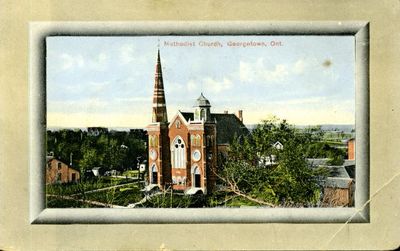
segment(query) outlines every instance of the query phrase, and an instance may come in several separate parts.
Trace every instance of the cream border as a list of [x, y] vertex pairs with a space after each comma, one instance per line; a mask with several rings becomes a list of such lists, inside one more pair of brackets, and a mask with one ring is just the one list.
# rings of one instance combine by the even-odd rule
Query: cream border
[[[398, 194], [400, 190], [400, 170], [398, 148], [400, 144], [400, 90], [397, 86], [400, 82], [400, 34], [397, 25], [400, 21], [400, 3], [396, 0], [377, 1], [373, 0], [334, 1], [324, 0], [315, 1], [305, 0], [252, 0], [248, 1], [236, 0], [201, 1], [195, 0], [178, 1], [172, 0], [121, 0], [111, 1], [93, 0], [81, 1], [77, 0], [61, 1], [48, 0], [20, 1], [1, 0], [0, 17], [0, 130], [1, 134], [0, 153], [0, 249], [7, 250], [225, 250], [363, 250], [392, 250], [399, 246], [400, 224], [400, 202]], [[151, 21], [206, 21], [303, 21], [343, 21], [366, 20], [370, 26], [370, 223], [356, 224], [331, 223], [325, 224], [144, 224], [83, 225], [79, 224], [59, 225], [32, 225], [29, 220], [29, 159], [28, 100], [29, 22], [42, 21]]]

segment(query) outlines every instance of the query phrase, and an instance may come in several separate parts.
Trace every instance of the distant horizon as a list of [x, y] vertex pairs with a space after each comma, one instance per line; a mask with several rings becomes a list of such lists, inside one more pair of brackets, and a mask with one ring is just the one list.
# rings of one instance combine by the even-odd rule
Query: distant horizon
[[[141, 129], [145, 130], [145, 127], [123, 127], [125, 126], [117, 127], [97, 126], [78, 126], [74, 127], [56, 126], [47, 126], [46, 128], [47, 130], [64, 129], [85, 129], [83, 130], [90, 128], [98, 128], [117, 129], [123, 129], [127, 130], [134, 129]], [[313, 124], [306, 125], [290, 124], [296, 127], [311, 127], [315, 126], [328, 127], [336, 127], [334, 126], [340, 127], [344, 127], [342, 126], [355, 128], [355, 124], [321, 124], [311, 125]], [[246, 127], [256, 126], [259, 124], [248, 124], [244, 123]], [[121, 130], [119, 131], [123, 131], [125, 130]]]
[[105, 127], [143, 128], [151, 122], [151, 111], [157, 47], [160, 48], [168, 117], [172, 118], [178, 110], [193, 111], [193, 105], [201, 92], [210, 100], [212, 113], [222, 113], [227, 109], [231, 114], [243, 109], [244, 124], [255, 124], [274, 115], [281, 119], [285, 118], [290, 124], [307, 125], [336, 124], [355, 124], [355, 52], [353, 36], [160, 36], [116, 37], [57, 36], [46, 38], [47, 124], [51, 127], [90, 127], [94, 125]]

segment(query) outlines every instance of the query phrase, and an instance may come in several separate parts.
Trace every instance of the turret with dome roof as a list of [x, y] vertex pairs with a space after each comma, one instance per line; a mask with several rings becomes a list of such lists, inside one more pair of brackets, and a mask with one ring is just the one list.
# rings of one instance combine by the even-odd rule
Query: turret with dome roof
[[194, 116], [194, 120], [197, 121], [202, 121], [207, 122], [211, 121], [211, 113], [210, 109], [211, 105], [208, 99], [201, 93], [200, 97], [196, 100], [196, 102], [194, 106], [195, 107]]

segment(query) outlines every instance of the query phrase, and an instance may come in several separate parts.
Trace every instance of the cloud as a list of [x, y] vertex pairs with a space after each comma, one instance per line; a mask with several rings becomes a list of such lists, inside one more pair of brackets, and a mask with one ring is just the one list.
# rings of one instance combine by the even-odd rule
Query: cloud
[[92, 126], [115, 127], [142, 128], [147, 125], [151, 122], [151, 116], [143, 116], [143, 114], [137, 113], [128, 113], [130, 114], [122, 113], [105, 114], [99, 113], [91, 113], [81, 112], [72, 114], [68, 113], [51, 112], [47, 114], [47, 127], [88, 127]]
[[181, 84], [176, 82], [169, 82], [168, 84], [167, 82], [167, 87], [169, 87], [165, 90], [169, 92], [167, 93], [176, 93], [182, 91], [184, 89], [184, 85]]
[[94, 59], [90, 60], [88, 60], [88, 64], [90, 69], [97, 70], [105, 70], [107, 65], [108, 59], [109, 58], [107, 54], [103, 52], [100, 52]]
[[308, 65], [307, 64], [304, 59], [300, 59], [297, 61], [296, 62], [293, 67], [293, 72], [296, 74], [300, 74], [304, 73], [305, 70]]
[[61, 69], [66, 70], [68, 70], [77, 67], [82, 68], [85, 64], [85, 62], [83, 56], [79, 54], [75, 55], [71, 55], [66, 53], [62, 53], [60, 56], [61, 61]]
[[188, 91], [193, 92], [197, 91], [198, 89], [199, 91], [198, 84], [193, 80], [189, 80], [186, 86]]
[[135, 52], [136, 52], [134, 45], [130, 44], [124, 44], [120, 49], [119, 54], [119, 58], [122, 64], [127, 64], [134, 61], [136, 58]]
[[67, 101], [62, 100], [52, 101], [48, 101], [47, 103], [47, 107], [49, 112], [56, 112], [73, 113], [85, 111], [88, 112], [103, 111], [109, 104], [109, 103], [101, 99], [97, 98], [92, 98], [83, 100]]
[[315, 104], [320, 104], [327, 101], [327, 97], [312, 97], [308, 98], [292, 99], [291, 99], [269, 102], [270, 104], [281, 105], [296, 105]]
[[[315, 81], [321, 76], [329, 77], [333, 80], [337, 79], [331, 68], [332, 62], [327, 60], [322, 63], [314, 57], [299, 58], [295, 61], [283, 64], [267, 65], [262, 57], [252, 62], [248, 62], [240, 61], [239, 66], [239, 78], [242, 82], [260, 84], [273, 84], [287, 82], [291, 77], [302, 78], [307, 78], [311, 81]], [[322, 64], [324, 68], [320, 68]]]
[[355, 119], [354, 112], [354, 100], [336, 100], [324, 97], [311, 97], [313, 98], [295, 99], [284, 101], [268, 102], [270, 101], [262, 102], [257, 102], [247, 105], [244, 112], [245, 122], [247, 124], [253, 124], [258, 123], [272, 114], [282, 119], [287, 119], [289, 123], [304, 125], [331, 124], [354, 124]]
[[186, 87], [187, 91], [193, 93], [200, 94], [200, 91], [204, 91], [212, 93], [219, 93], [223, 91], [231, 89], [233, 87], [233, 83], [232, 82], [229, 78], [225, 77], [220, 80], [216, 80], [216, 79], [209, 77], [207, 77], [197, 81], [193, 80], [189, 80], [186, 85]]
[[61, 85], [65, 92], [71, 94], [77, 94], [81, 93], [84, 89], [84, 86], [82, 85]]
[[140, 102], [140, 103], [143, 102], [150, 102], [152, 101], [152, 97], [151, 96], [149, 97], [138, 97], [122, 98], [116, 98], [115, 100], [122, 103], [131, 103], [129, 104]]
[[219, 93], [222, 91], [224, 91], [232, 88], [232, 84], [233, 85], [231, 80], [225, 77], [224, 77], [222, 81], [218, 81], [213, 79], [209, 77], [208, 77], [204, 79], [203, 78], [204, 85], [206, 90], [210, 91], [214, 93]]
[[88, 83], [88, 91], [95, 92], [95, 93], [104, 91], [110, 84], [110, 82], [109, 81], [97, 82], [92, 81]]
[[103, 52], [98, 53], [93, 59], [86, 55], [85, 58], [83, 55], [79, 54], [73, 55], [67, 53], [63, 53], [58, 57], [60, 57], [61, 65], [60, 69], [65, 71], [68, 70], [80, 69], [83, 70], [86, 68], [89, 70], [105, 70], [107, 65], [108, 59], [109, 58], [107, 54]]
[[284, 80], [289, 74], [288, 66], [285, 64], [277, 64], [273, 67], [269, 67], [264, 64], [264, 58], [259, 58], [254, 62], [246, 62], [240, 61], [239, 66], [239, 77], [242, 82], [262, 82], [268, 84], [268, 82], [280, 82]]

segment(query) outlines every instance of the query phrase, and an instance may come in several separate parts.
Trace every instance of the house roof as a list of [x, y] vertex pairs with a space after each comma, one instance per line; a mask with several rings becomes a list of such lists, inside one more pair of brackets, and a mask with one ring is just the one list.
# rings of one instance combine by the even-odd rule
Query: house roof
[[46, 156], [46, 162], [48, 162], [53, 159], [54, 159], [54, 156]]
[[190, 120], [193, 121], [194, 119], [194, 113], [192, 112], [181, 112], [180, 110], [180, 112], [187, 122]]
[[322, 159], [307, 159], [308, 163], [312, 166], [314, 167], [321, 166], [325, 166], [329, 171], [329, 177], [344, 178], [350, 178], [350, 177], [344, 165], [340, 166], [329, 166], [327, 163], [329, 159], [325, 158], [320, 158]]
[[[243, 123], [235, 114], [215, 113], [211, 113], [211, 121], [216, 121], [217, 131], [217, 144], [231, 144], [235, 136], [248, 135], [249, 131]], [[191, 112], [180, 112], [184, 118], [188, 121], [194, 119], [194, 114]]]
[[344, 160], [344, 161], [343, 165], [346, 166], [355, 166], [355, 160]]
[[328, 177], [325, 182], [325, 187], [342, 188], [349, 188], [351, 185], [353, 181], [353, 179], [349, 178], [342, 178], [332, 177]]
[[63, 161], [58, 159], [53, 156], [46, 156], [46, 163], [51, 162], [49, 161], [55, 160], [64, 164], [67, 165], [68, 168], [74, 170], [78, 172], [80, 172], [80, 171], [72, 167], [68, 164]]
[[216, 120], [217, 124], [217, 143], [220, 144], [228, 144], [232, 143], [233, 140], [236, 134], [237, 137], [244, 135], [248, 135], [249, 131], [243, 123], [239, 119], [235, 114], [220, 114], [215, 113], [211, 114], [211, 120]]
[[344, 166], [327, 166], [330, 172], [330, 177], [341, 178], [350, 178], [350, 177], [346, 170]]

